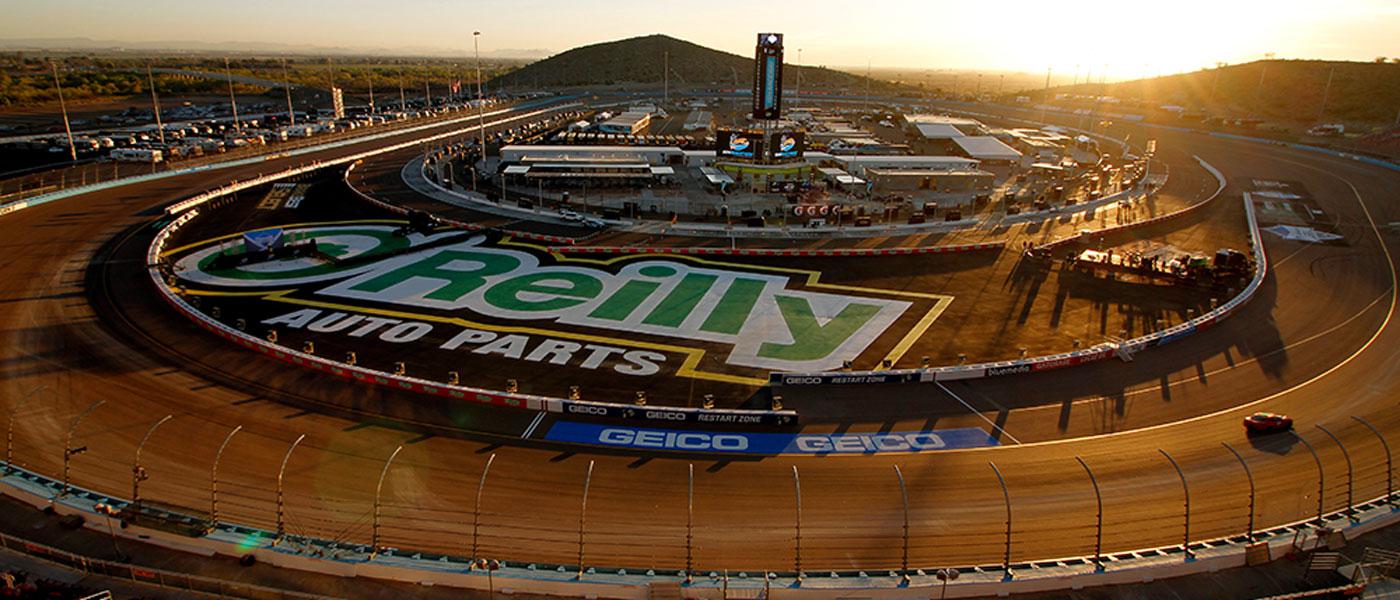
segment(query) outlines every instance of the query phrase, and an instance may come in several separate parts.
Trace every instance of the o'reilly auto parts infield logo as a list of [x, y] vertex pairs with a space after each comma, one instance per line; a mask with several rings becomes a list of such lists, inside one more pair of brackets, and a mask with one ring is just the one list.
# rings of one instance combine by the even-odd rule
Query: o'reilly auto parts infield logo
[[[174, 272], [190, 283], [229, 288], [267, 288], [284, 292], [293, 286], [301, 294], [355, 301], [351, 306], [388, 305], [503, 321], [542, 321], [584, 330], [615, 332], [618, 342], [639, 333], [688, 342], [712, 342], [732, 348], [724, 361], [730, 365], [782, 371], [832, 370], [862, 354], [915, 303], [899, 296], [915, 297], [928, 311], [901, 344], [904, 348], [926, 329], [952, 298], [821, 284], [818, 273], [690, 259], [560, 259], [554, 264], [542, 264], [538, 252], [487, 244], [482, 235], [413, 252], [410, 248], [460, 233], [397, 237], [390, 226], [353, 225], [287, 229], [289, 239], [315, 239], [320, 252], [341, 258], [361, 257], [342, 266], [319, 258], [283, 260], [216, 270], [212, 260], [223, 247], [214, 241], [177, 259]], [[371, 257], [391, 252], [379, 261]]]

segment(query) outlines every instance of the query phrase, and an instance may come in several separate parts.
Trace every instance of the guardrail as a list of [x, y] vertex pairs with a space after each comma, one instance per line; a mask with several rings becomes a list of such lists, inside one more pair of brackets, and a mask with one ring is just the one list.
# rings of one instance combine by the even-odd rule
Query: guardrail
[[628, 404], [575, 400], [508, 392], [500, 392], [467, 386], [455, 385], [402, 375], [393, 375], [354, 365], [350, 365], [280, 346], [231, 327], [205, 315], [190, 304], [167, 283], [160, 260], [169, 237], [199, 215], [199, 208], [191, 208], [170, 222], [158, 232], [147, 251], [148, 274], [164, 300], [178, 312], [204, 329], [255, 352], [294, 365], [354, 381], [454, 400], [494, 406], [564, 414], [573, 414], [629, 420], [671, 423], [746, 423], [758, 425], [787, 426], [797, 424], [797, 412], [790, 410], [702, 409], [671, 407], [647, 407]]
[[645, 254], [690, 255], [752, 256], [811, 257], [851, 257], [943, 254], [1002, 249], [1007, 243], [1002, 240], [992, 242], [936, 246], [881, 248], [804, 249], [796, 248], [753, 248], [697, 247], [631, 246], [572, 246], [551, 249], [562, 254]]
[[[770, 373], [769, 382], [774, 386], [843, 385], [926, 383], [1046, 371], [1100, 361], [1116, 355], [1129, 355], [1147, 348], [1166, 344], [1207, 328], [1229, 315], [1254, 296], [1267, 274], [1268, 263], [1250, 195], [1246, 192], [1243, 197], [1247, 223], [1251, 238], [1251, 251], [1256, 265], [1254, 274], [1249, 283], [1240, 293], [1219, 307], [1178, 325], [1119, 343], [1104, 343], [1084, 350], [1024, 359], [964, 365], [909, 369], [802, 373]], [[1220, 183], [1217, 191], [1199, 206], [1214, 199], [1225, 187], [1224, 177], [1212, 168]]]

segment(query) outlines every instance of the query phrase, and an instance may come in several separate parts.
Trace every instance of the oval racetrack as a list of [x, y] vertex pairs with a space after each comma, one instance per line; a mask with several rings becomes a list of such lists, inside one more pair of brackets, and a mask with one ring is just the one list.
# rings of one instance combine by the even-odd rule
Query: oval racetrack
[[[212, 381], [130, 343], [96, 316], [86, 288], [88, 263], [109, 239], [159, 216], [158, 207], [229, 180], [296, 164], [306, 157], [141, 183], [42, 205], [0, 219], [0, 401], [15, 414], [15, 462], [49, 476], [62, 476], [64, 439], [72, 419], [97, 399], [107, 401], [81, 422], [73, 443], [89, 449], [72, 460], [74, 484], [129, 498], [132, 455], [145, 430], [166, 413], [176, 417], [152, 436], [141, 461], [151, 476], [141, 487], [142, 498], [208, 511], [210, 471], [218, 445], [233, 427], [243, 425], [221, 460], [219, 519], [273, 530], [276, 470], [290, 442], [306, 433], [287, 470], [288, 532], [368, 543], [375, 478], [395, 446], [405, 445], [386, 481], [381, 535], [388, 546], [468, 555], [477, 481], [489, 456], [495, 455], [480, 507], [479, 555], [512, 560], [577, 565], [584, 474], [594, 465], [583, 532], [585, 565], [641, 568], [684, 568], [688, 465], [694, 468], [694, 565], [701, 570], [791, 570], [797, 565], [794, 466], [801, 481], [800, 568], [810, 571], [899, 568], [903, 525], [896, 464], [909, 484], [912, 567], [995, 564], [1002, 560], [1005, 511], [991, 462], [1005, 475], [1013, 507], [1013, 561], [1092, 554], [1094, 545], [1094, 496], [1076, 455], [1093, 468], [1103, 492], [1106, 551], [1180, 544], [1183, 533], [1181, 483], [1159, 449], [1178, 460], [1191, 487], [1191, 538], [1197, 540], [1241, 534], [1247, 522], [1248, 488], [1240, 466], [1221, 441], [1241, 450], [1257, 479], [1259, 527], [1307, 519], [1317, 512], [1318, 475], [1308, 449], [1284, 436], [1250, 443], [1241, 430], [1239, 418], [1258, 409], [1290, 414], [1319, 455], [1325, 475], [1322, 503], [1328, 512], [1346, 504], [1347, 467], [1340, 448], [1313, 426], [1319, 422], [1338, 435], [1350, 453], [1357, 502], [1386, 493], [1385, 453], [1376, 437], [1352, 417], [1361, 417], [1400, 443], [1400, 335], [1393, 324], [1397, 209], [1393, 201], [1400, 173], [1312, 153], [1192, 134], [1137, 132], [1158, 139], [1161, 148], [1196, 153], [1222, 171], [1231, 183], [1222, 202], [1235, 202], [1249, 177], [1301, 181], [1339, 222], [1346, 246], [1309, 246], [1267, 239], [1272, 271], [1262, 293], [1223, 326], [1125, 362], [951, 387], [1011, 433], [1097, 432], [1094, 436], [995, 448], [902, 456], [801, 458], [723, 461], [607, 454], [428, 436], [297, 410], [223, 380]], [[170, 315], [171, 327], [186, 327], [213, 357], [259, 363]], [[950, 399], [931, 389], [910, 390], [945, 411]], [[981, 423], [982, 416], [964, 414], [940, 420], [939, 427]], [[1237, 405], [1235, 409], [1198, 416], [1202, 405]]]

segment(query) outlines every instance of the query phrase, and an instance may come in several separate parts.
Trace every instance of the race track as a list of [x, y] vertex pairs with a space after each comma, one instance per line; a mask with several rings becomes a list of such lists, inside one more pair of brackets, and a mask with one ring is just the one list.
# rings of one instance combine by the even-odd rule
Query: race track
[[[1301, 181], [1340, 222], [1346, 245], [1310, 246], [1267, 238], [1272, 270], [1260, 295], [1220, 326], [1182, 342], [1140, 354], [1133, 363], [1109, 362], [1047, 374], [961, 383], [939, 388], [834, 392], [874, 408], [832, 422], [831, 427], [897, 428], [904, 423], [995, 428], [1001, 447], [914, 455], [724, 460], [642, 456], [426, 435], [287, 406], [272, 398], [284, 367], [239, 351], [170, 315], [169, 327], [190, 333], [182, 352], [235, 363], [262, 377], [241, 383], [167, 360], [167, 354], [97, 317], [91, 297], [108, 289], [90, 289], [88, 263], [109, 240], [158, 218], [159, 208], [196, 191], [319, 156], [272, 160], [263, 165], [185, 175], [62, 200], [3, 217], [0, 262], [0, 408], [16, 413], [14, 461], [50, 477], [62, 475], [65, 436], [73, 418], [96, 400], [106, 401], [79, 424], [73, 443], [89, 449], [72, 460], [73, 483], [127, 498], [134, 450], [149, 427], [166, 413], [176, 416], [151, 437], [141, 460], [151, 476], [141, 487], [141, 497], [205, 512], [210, 508], [210, 471], [216, 450], [232, 428], [242, 425], [221, 459], [220, 520], [274, 529], [275, 473], [290, 442], [305, 433], [287, 471], [288, 532], [362, 543], [369, 542], [374, 478], [397, 445], [405, 445], [387, 477], [381, 539], [392, 547], [468, 555], [476, 487], [487, 458], [495, 455], [480, 507], [479, 555], [519, 561], [577, 565], [582, 530], [584, 564], [635, 569], [685, 567], [687, 467], [694, 468], [694, 564], [698, 570], [796, 570], [814, 571], [897, 568], [901, 560], [902, 510], [895, 465], [902, 469], [910, 497], [910, 564], [921, 567], [1001, 563], [1005, 513], [992, 462], [1004, 474], [1013, 506], [1013, 562], [1090, 554], [1094, 545], [1094, 495], [1077, 456], [1094, 469], [1104, 500], [1104, 547], [1109, 552], [1182, 543], [1182, 486], [1159, 448], [1178, 460], [1190, 484], [1192, 540], [1241, 534], [1247, 521], [1248, 488], [1240, 466], [1220, 442], [1239, 449], [1254, 471], [1259, 528], [1310, 518], [1317, 510], [1318, 473], [1306, 448], [1286, 435], [1247, 440], [1238, 421], [1257, 409], [1291, 414], [1324, 465], [1324, 509], [1340, 509], [1351, 485], [1357, 502], [1386, 492], [1385, 454], [1376, 436], [1351, 417], [1362, 417], [1395, 441], [1400, 439], [1400, 333], [1394, 325], [1397, 238], [1389, 224], [1400, 220], [1393, 198], [1400, 173], [1322, 155], [1203, 136], [1151, 131], [1164, 151], [1197, 154], [1225, 173], [1234, 199], [1250, 177]], [[1321, 423], [1345, 442], [1355, 476], [1350, 483], [1342, 451], [1313, 425]], [[585, 523], [579, 519], [585, 472], [593, 467]], [[795, 506], [795, 471], [801, 484], [800, 545]], [[356, 394], [348, 384], [324, 382], [330, 393]]]

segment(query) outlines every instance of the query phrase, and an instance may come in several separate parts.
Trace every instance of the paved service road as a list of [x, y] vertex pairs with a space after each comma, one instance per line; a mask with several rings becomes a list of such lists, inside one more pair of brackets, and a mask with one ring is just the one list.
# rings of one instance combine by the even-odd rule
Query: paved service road
[[[1003, 447], [905, 456], [693, 460], [600, 453], [434, 437], [303, 411], [208, 379], [123, 341], [130, 339], [96, 319], [85, 288], [86, 263], [108, 239], [152, 218], [159, 205], [256, 169], [199, 173], [64, 200], [5, 217], [0, 266], [0, 403], [17, 412], [15, 461], [52, 477], [61, 474], [63, 439], [72, 419], [94, 400], [107, 400], [78, 427], [73, 443], [89, 449], [73, 459], [73, 482], [124, 497], [130, 494], [130, 459], [141, 436], [161, 415], [176, 415], [145, 447], [143, 497], [202, 511], [209, 508], [208, 482], [215, 450], [232, 427], [243, 426], [222, 457], [220, 519], [272, 528], [276, 468], [292, 439], [307, 433], [288, 470], [288, 523], [290, 532], [365, 543], [369, 537], [373, 476], [398, 444], [406, 445], [388, 476], [382, 535], [390, 546], [463, 554], [469, 551], [474, 492], [486, 457], [496, 455], [480, 509], [482, 555], [568, 565], [577, 561], [580, 498], [589, 462], [595, 463], [585, 531], [587, 565], [639, 568], [684, 567], [687, 464], [695, 470], [695, 562], [697, 569], [793, 569], [795, 564], [794, 465], [800, 470], [802, 490], [801, 567], [810, 570], [898, 567], [902, 524], [895, 464], [903, 468], [911, 498], [911, 564], [922, 567], [998, 563], [1002, 554], [1003, 502], [990, 461], [1004, 472], [1014, 505], [1013, 560], [1087, 554], [1094, 545], [1094, 498], [1076, 455], [1093, 467], [1103, 488], [1107, 549], [1116, 550], [1180, 543], [1182, 491], [1160, 448], [1179, 460], [1191, 485], [1192, 538], [1203, 539], [1241, 532], [1246, 522], [1246, 485], [1239, 466], [1219, 442], [1233, 443], [1253, 466], [1259, 492], [1258, 522], [1266, 526], [1308, 517], [1317, 508], [1317, 474], [1307, 450], [1286, 436], [1247, 441], [1238, 420], [1257, 408], [1289, 413], [1320, 455], [1326, 471], [1325, 507], [1341, 507], [1348, 487], [1341, 451], [1312, 425], [1325, 423], [1348, 445], [1355, 468], [1355, 498], [1371, 498], [1384, 492], [1384, 456], [1375, 437], [1349, 417], [1361, 416], [1393, 438], [1400, 429], [1400, 335], [1393, 326], [1396, 238], [1377, 226], [1400, 220], [1400, 209], [1386, 202], [1400, 183], [1400, 174], [1314, 154], [1186, 134], [1153, 133], [1161, 146], [1201, 155], [1237, 184], [1254, 177], [1300, 180], [1341, 223], [1344, 246], [1309, 246], [1269, 239], [1275, 270], [1258, 298], [1226, 323], [1198, 337], [1139, 355], [1132, 364], [1112, 363], [1040, 376], [950, 385], [948, 389], [982, 413], [974, 415], [943, 393], [920, 387], [894, 399], [851, 397], [893, 428], [900, 419], [882, 401], [917, 410], [938, 427], [1004, 426]], [[191, 338], [210, 354], [276, 378], [283, 367], [229, 351], [224, 342], [208, 336]], [[1175, 420], [1229, 405], [1237, 408], [1180, 422]], [[47, 387], [21, 406], [21, 397], [40, 385]], [[1053, 441], [1077, 434], [1097, 435], [1085, 441]], [[314, 383], [349, 394], [340, 383]]]

